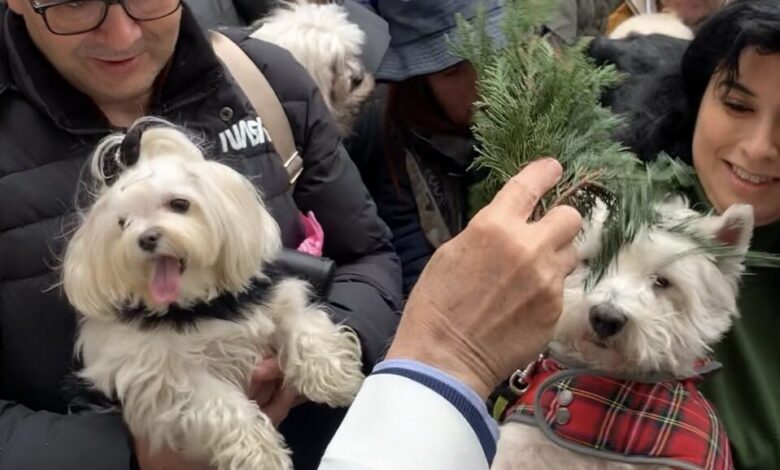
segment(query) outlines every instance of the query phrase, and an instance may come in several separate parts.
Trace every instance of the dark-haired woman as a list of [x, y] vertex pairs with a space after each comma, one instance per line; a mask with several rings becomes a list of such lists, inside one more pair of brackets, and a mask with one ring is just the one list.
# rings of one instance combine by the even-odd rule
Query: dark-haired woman
[[[628, 109], [629, 127], [624, 134], [624, 142], [648, 160], [663, 150], [693, 163], [703, 190], [699, 202], [721, 212], [734, 203], [750, 203], [754, 209], [756, 225], [752, 249], [780, 254], [780, 3], [776, 0], [737, 0], [718, 12], [705, 23], [684, 53], [681, 64], [666, 73], [646, 78], [632, 93], [620, 93], [632, 102], [619, 104]], [[751, 268], [743, 278], [739, 303], [741, 314], [730, 333], [716, 348], [715, 357], [725, 366], [716, 376], [704, 381], [704, 392], [713, 402], [726, 427], [734, 449], [736, 466], [741, 470], [780, 470], [780, 324], [780, 269]], [[618, 46], [614, 42], [601, 40], [593, 44], [593, 55], [604, 57], [612, 55]]]
[[454, 0], [405, 2], [397, 1], [377, 2], [377, 12], [389, 23], [392, 42], [376, 77], [387, 83], [385, 97], [369, 105], [365, 115], [355, 127], [356, 135], [349, 144], [349, 150], [361, 170], [364, 180], [377, 204], [380, 215], [393, 231], [395, 247], [402, 261], [404, 290], [408, 294], [434, 250], [464, 227], [467, 215], [466, 192], [471, 179], [468, 168], [474, 157], [474, 143], [470, 131], [473, 104], [477, 96], [475, 70], [452, 54], [448, 40], [457, 38], [455, 19], [457, 12], [468, 18], [475, 16], [477, 5], [486, 7], [489, 33], [498, 41], [503, 1]]

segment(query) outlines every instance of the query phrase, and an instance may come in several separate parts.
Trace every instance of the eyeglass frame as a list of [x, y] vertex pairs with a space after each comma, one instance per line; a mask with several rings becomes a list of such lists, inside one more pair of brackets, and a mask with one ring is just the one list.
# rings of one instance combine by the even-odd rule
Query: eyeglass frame
[[169, 12], [159, 17], [148, 19], [139, 19], [133, 16], [128, 10], [125, 4], [126, 0], [88, 0], [91, 1], [98, 1], [104, 3], [105, 7], [102, 18], [95, 26], [85, 30], [71, 33], [63, 33], [54, 31], [50, 25], [46, 13], [48, 9], [59, 6], [79, 0], [65, 0], [61, 2], [48, 5], [37, 5], [35, 0], [31, 0], [31, 6], [35, 13], [40, 15], [43, 19], [49, 31], [53, 34], [61, 36], [70, 36], [88, 33], [101, 27], [105, 21], [110, 7], [117, 4], [121, 6], [127, 16], [135, 21], [140, 22], [155, 21], [171, 15], [181, 8], [183, 4], [183, 0], [178, 0], [176, 7]]

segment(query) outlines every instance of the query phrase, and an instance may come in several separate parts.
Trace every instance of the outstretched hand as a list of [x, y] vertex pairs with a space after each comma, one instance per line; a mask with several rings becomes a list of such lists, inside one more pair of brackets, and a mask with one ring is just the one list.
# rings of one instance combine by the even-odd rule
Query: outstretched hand
[[[491, 203], [476, 215], [463, 232], [436, 251], [421, 276], [409, 299], [396, 337], [387, 356], [391, 358], [406, 358], [425, 362], [457, 377], [484, 397], [513, 372], [531, 361], [552, 336], [555, 324], [561, 312], [564, 278], [576, 267], [576, 253], [572, 242], [581, 228], [582, 218], [576, 210], [567, 206], [555, 207], [537, 222], [527, 222], [538, 201], [562, 176], [562, 168], [556, 160], [546, 159], [532, 163], [508, 182]], [[420, 337], [432, 339], [421, 342]]]

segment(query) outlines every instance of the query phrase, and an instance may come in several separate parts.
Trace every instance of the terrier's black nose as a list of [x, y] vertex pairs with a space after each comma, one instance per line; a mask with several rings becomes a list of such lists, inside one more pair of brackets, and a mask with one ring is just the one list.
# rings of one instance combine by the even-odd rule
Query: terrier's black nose
[[617, 334], [622, 330], [627, 322], [627, 317], [619, 308], [607, 303], [592, 306], [589, 312], [590, 325], [599, 338], [603, 340], [607, 339]]
[[154, 252], [160, 239], [162, 236], [161, 232], [157, 229], [148, 229], [139, 236], [138, 243], [141, 249], [148, 252]]

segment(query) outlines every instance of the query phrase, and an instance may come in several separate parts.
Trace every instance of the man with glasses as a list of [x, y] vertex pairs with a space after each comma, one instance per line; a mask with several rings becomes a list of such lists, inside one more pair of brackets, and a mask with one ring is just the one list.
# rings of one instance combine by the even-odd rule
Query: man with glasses
[[[280, 225], [285, 246], [296, 247], [305, 237], [300, 213], [314, 211], [325, 232], [324, 255], [335, 260], [339, 266], [328, 304], [335, 320], [354, 328], [361, 340], [367, 371], [381, 356], [397, 324], [400, 307], [400, 270], [385, 225], [378, 219], [374, 205], [339, 139], [339, 134], [312, 80], [287, 52], [245, 36], [243, 32], [227, 31], [264, 73], [283, 105], [305, 167], [292, 192], [288, 190], [287, 174], [269, 139], [254, 138], [250, 131], [263, 124], [244, 95], [223, 68], [190, 10], [178, 0], [8, 0], [0, 5], [0, 263], [0, 470], [70, 470], [177, 467], [176, 455], [149, 456], [142, 443], [129, 436], [118, 414], [71, 408], [63, 389], [72, 371], [75, 316], [58, 288], [58, 264], [74, 215], [74, 202], [87, 159], [99, 140], [111, 132], [124, 129], [143, 115], [162, 116], [202, 136], [213, 157], [225, 161], [255, 181]], [[344, 412], [305, 404], [294, 409], [280, 427], [293, 450], [296, 469], [314, 468]], [[281, 379], [274, 364], [264, 364], [257, 372], [251, 396], [282, 420], [295, 398], [277, 392]]]

